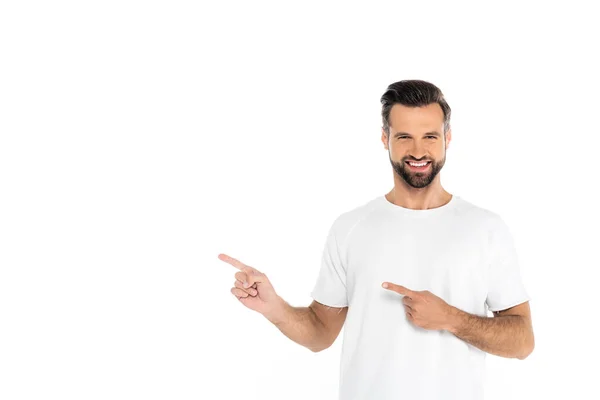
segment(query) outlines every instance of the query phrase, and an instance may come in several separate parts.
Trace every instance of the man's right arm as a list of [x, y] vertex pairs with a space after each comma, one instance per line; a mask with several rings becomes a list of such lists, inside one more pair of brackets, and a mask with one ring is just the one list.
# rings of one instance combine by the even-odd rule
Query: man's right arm
[[281, 306], [271, 315], [263, 315], [272, 323], [285, 335], [290, 339], [314, 352], [319, 352], [331, 346], [339, 334], [346, 318], [348, 307], [338, 308], [324, 305], [313, 300], [309, 307], [294, 307], [288, 304], [285, 300], [281, 299]]

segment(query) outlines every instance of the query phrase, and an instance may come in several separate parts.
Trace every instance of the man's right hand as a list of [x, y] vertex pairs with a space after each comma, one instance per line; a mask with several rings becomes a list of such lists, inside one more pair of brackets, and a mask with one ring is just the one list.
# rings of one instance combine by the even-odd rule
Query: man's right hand
[[234, 287], [231, 288], [231, 293], [235, 295], [242, 304], [249, 308], [262, 314], [269, 319], [282, 313], [285, 301], [278, 296], [266, 275], [258, 270], [243, 263], [236, 259], [225, 254], [218, 254], [219, 259], [230, 264], [239, 270], [235, 275]]

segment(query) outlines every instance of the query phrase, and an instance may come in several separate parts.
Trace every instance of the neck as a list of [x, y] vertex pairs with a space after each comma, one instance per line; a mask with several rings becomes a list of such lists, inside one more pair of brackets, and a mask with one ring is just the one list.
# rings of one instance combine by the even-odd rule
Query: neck
[[440, 207], [448, 203], [452, 199], [452, 194], [446, 191], [441, 185], [435, 186], [430, 185], [426, 188], [418, 189], [412, 187], [408, 188], [403, 186], [395, 185], [393, 189], [385, 195], [388, 201], [400, 206], [407, 208], [421, 210]]

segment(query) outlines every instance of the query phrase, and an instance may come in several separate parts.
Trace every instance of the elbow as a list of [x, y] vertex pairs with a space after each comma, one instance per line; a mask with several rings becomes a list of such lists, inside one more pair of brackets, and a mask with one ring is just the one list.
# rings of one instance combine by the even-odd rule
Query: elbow
[[525, 359], [531, 354], [532, 350], [528, 350], [525, 352], [521, 353], [521, 355], [518, 355], [516, 358], [520, 360], [524, 360]]
[[527, 346], [525, 346], [523, 350], [519, 356], [516, 357], [520, 360], [523, 360], [527, 358], [533, 351], [535, 346], [535, 343], [533, 337], [532, 337]]
[[309, 347], [309, 348], [313, 353], [317, 353], [327, 349], [331, 346], [331, 342], [330, 344], [327, 344], [319, 346], [313, 347]]
[[317, 353], [327, 349], [328, 348], [330, 347], [328, 346], [324, 347], [312, 347], [308, 348], [314, 353]]

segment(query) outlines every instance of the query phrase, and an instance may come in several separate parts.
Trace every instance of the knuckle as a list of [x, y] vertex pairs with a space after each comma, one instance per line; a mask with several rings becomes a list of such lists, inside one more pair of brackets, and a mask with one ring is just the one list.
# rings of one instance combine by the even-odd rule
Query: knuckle
[[246, 293], [251, 294], [255, 294], [257, 291], [251, 287], [245, 289], [240, 281], [235, 281], [234, 286], [240, 290]]

